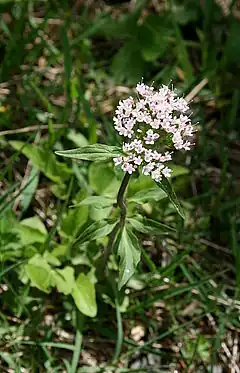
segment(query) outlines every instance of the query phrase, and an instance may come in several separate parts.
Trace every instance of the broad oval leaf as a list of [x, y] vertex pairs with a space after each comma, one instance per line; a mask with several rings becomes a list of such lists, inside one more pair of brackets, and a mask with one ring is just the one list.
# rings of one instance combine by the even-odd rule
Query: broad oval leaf
[[116, 199], [116, 191], [119, 189], [120, 185], [120, 181], [117, 179], [113, 169], [110, 165], [109, 165], [105, 163], [95, 162], [90, 165], [89, 170], [89, 184], [96, 194], [101, 195], [108, 196], [112, 196]]
[[114, 146], [110, 146], [103, 144], [92, 144], [94, 145], [85, 146], [78, 148], [70, 150], [62, 151], [56, 151], [55, 153], [58, 155], [70, 158], [77, 160], [100, 161], [104, 161], [109, 160], [121, 154], [121, 149], [118, 147]]
[[47, 293], [50, 291], [51, 281], [52, 271], [50, 266], [45, 259], [38, 254], [35, 255], [35, 256], [30, 259], [28, 263], [25, 267], [26, 273], [30, 280], [31, 280], [31, 284], [41, 290]]
[[72, 267], [66, 266], [68, 267], [66, 267], [62, 269], [57, 269], [52, 271], [52, 285], [57, 287], [58, 291], [66, 295], [70, 294], [72, 292], [74, 285], [74, 271]]
[[20, 223], [16, 224], [15, 230], [19, 235], [22, 245], [26, 246], [35, 243], [44, 243], [46, 239], [47, 235], [47, 231], [44, 225], [37, 215], [33, 217], [29, 218], [28, 218], [21, 221]]
[[161, 181], [156, 183], [167, 195], [170, 200], [174, 206], [179, 215], [184, 219], [185, 219], [185, 216], [181, 205], [178, 199], [172, 186], [166, 177], [163, 176]]
[[118, 250], [117, 252], [120, 257], [119, 270], [119, 278], [118, 289], [120, 290], [128, 281], [133, 275], [138, 264], [140, 260], [141, 250], [137, 239], [135, 235], [129, 230], [124, 227], [121, 234], [118, 246]]
[[91, 281], [88, 276], [82, 273], [80, 273], [76, 281], [71, 294], [78, 309], [85, 315], [91, 317], [95, 317], [97, 313], [97, 308], [95, 290], [94, 284]]

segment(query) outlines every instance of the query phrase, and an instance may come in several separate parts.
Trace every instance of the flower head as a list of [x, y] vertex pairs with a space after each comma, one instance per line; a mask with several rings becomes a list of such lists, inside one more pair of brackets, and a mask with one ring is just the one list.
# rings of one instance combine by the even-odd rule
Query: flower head
[[159, 181], [164, 177], [170, 177], [171, 173], [171, 169], [164, 164], [172, 160], [172, 152], [167, 151], [167, 149], [190, 150], [191, 143], [189, 141], [189, 137], [193, 136], [194, 128], [188, 115], [189, 107], [187, 101], [183, 98], [177, 96], [175, 92], [164, 85], [158, 90], [148, 86], [143, 83], [139, 83], [135, 88], [140, 98], [134, 99], [130, 97], [125, 100], [120, 101], [113, 119], [115, 128], [119, 134], [125, 138], [122, 146], [124, 155], [113, 159], [116, 166], [121, 165], [122, 170], [131, 174], [140, 167], [144, 175], [150, 175], [154, 180]]

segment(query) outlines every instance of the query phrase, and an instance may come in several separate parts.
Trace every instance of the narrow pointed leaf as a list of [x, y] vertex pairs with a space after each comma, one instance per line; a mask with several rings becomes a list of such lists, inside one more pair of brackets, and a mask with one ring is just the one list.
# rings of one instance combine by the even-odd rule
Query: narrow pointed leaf
[[172, 186], [166, 177], [163, 176], [162, 180], [161, 181], [156, 183], [167, 195], [170, 200], [174, 206], [179, 215], [184, 219], [185, 217], [182, 207], [178, 199]]
[[102, 144], [94, 144], [92, 145], [86, 146], [70, 150], [62, 151], [56, 151], [55, 153], [58, 155], [70, 158], [77, 160], [100, 161], [104, 161], [109, 160], [120, 155], [121, 153], [121, 149], [117, 147], [113, 146], [110, 146]]
[[111, 232], [115, 225], [116, 224], [112, 224], [106, 223], [108, 222], [103, 220], [101, 221], [97, 221], [92, 224], [79, 235], [73, 244], [73, 248], [85, 242], [90, 241], [106, 236]]
[[177, 232], [174, 228], [162, 223], [146, 218], [141, 218], [141, 220], [139, 219], [132, 218], [128, 219], [128, 221], [133, 228], [137, 231], [142, 233], [158, 235], [168, 234], [170, 232]]

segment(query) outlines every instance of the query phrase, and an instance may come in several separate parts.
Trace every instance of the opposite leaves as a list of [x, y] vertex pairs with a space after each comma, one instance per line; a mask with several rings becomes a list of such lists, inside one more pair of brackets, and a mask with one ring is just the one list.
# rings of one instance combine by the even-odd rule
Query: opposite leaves
[[119, 270], [119, 278], [118, 289], [120, 290], [128, 281], [132, 277], [139, 262], [140, 258], [141, 250], [139, 246], [138, 241], [135, 235], [124, 227], [122, 230], [117, 252], [120, 257]]
[[120, 155], [121, 153], [121, 149], [117, 147], [113, 146], [110, 146], [102, 144], [94, 144], [92, 145], [86, 146], [75, 149], [63, 151], [56, 151], [55, 153], [58, 155], [70, 158], [77, 160], [100, 161], [104, 161], [109, 160]]

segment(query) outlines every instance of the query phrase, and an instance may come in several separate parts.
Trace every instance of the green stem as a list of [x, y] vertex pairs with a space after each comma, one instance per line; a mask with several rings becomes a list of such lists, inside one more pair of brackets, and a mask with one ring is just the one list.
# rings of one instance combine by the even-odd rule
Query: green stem
[[113, 245], [115, 241], [116, 236], [119, 229], [120, 224], [118, 223], [117, 223], [110, 234], [107, 246], [106, 247], [104, 252], [103, 263], [103, 271], [106, 268], [107, 262], [111, 252]]
[[84, 315], [82, 314], [78, 311], [75, 312], [77, 312], [76, 317], [76, 328], [77, 326], [75, 341], [75, 348], [73, 353], [72, 362], [71, 373], [76, 373], [78, 365], [80, 358], [81, 349], [82, 343], [83, 329], [84, 319]]
[[113, 359], [112, 363], [114, 364], [118, 361], [121, 351], [123, 343], [123, 329], [121, 313], [119, 304], [118, 299], [116, 294], [115, 296], [116, 313], [117, 323], [118, 332], [117, 337], [117, 341], [116, 345]]
[[123, 179], [117, 195], [117, 204], [120, 208], [120, 219], [113, 229], [109, 237], [108, 243], [105, 250], [102, 264], [103, 272], [106, 267], [108, 259], [112, 250], [112, 248], [116, 238], [116, 236], [119, 230], [119, 228], [122, 229], [124, 225], [126, 217], [127, 210], [126, 209], [126, 202], [124, 198], [125, 192], [129, 182], [131, 174], [126, 173]]
[[131, 175], [128, 173], [126, 173], [121, 184], [117, 197], [117, 204], [120, 208], [120, 212], [121, 216], [120, 219], [120, 223], [121, 229], [123, 226], [125, 221], [127, 209], [126, 211], [126, 202], [124, 198], [124, 195], [129, 182], [130, 178]]

